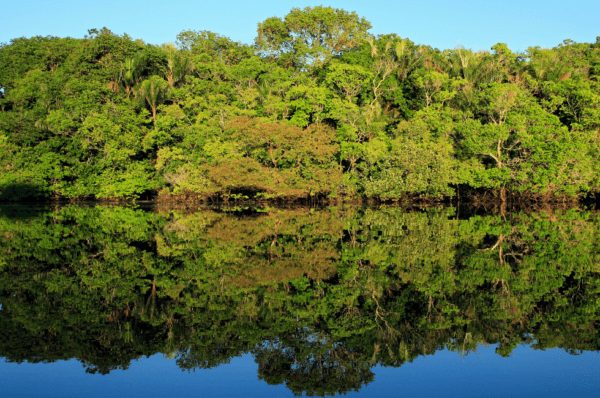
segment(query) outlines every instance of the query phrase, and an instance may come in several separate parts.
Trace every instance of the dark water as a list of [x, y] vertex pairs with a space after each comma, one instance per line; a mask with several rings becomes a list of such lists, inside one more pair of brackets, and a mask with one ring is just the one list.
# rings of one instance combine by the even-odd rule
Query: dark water
[[558, 397], [600, 396], [599, 335], [594, 324], [600, 313], [600, 213], [581, 209], [469, 214], [449, 207], [409, 211], [397, 207], [377, 208], [350, 207], [267, 209], [246, 208], [186, 209], [85, 206], [40, 207], [0, 206], [0, 357], [0, 391], [3, 396], [101, 397], [196, 396], [323, 396], [341, 394], [364, 396], [449, 397], [553, 396]]

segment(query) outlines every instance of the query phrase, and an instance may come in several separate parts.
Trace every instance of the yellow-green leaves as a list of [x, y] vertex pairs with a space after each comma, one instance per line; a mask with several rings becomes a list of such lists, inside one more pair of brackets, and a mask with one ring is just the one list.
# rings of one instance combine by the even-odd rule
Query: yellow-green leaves
[[368, 84], [370, 79], [373, 76], [371, 72], [359, 66], [340, 63], [333, 63], [328, 68], [325, 82], [330, 86], [338, 91], [348, 102], [352, 103], [353, 98], [357, 97]]
[[144, 104], [151, 108], [153, 121], [156, 122], [156, 115], [158, 106], [164, 102], [168, 98], [170, 91], [170, 86], [166, 81], [158, 76], [151, 76], [149, 79], [144, 81], [137, 86], [135, 92], [136, 97]]
[[306, 68], [311, 69], [320, 67], [336, 56], [359, 45], [366, 37], [371, 24], [363, 18], [359, 17], [356, 13], [330, 7], [317, 6], [301, 9], [295, 8], [282, 19], [275, 17], [270, 18], [258, 24], [258, 36], [254, 41], [263, 57], [277, 57], [283, 64], [302, 69]]

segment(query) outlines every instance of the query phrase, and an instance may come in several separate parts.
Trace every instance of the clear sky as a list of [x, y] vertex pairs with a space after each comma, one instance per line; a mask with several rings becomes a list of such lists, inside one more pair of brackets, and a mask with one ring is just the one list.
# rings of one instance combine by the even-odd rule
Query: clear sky
[[321, 5], [355, 11], [373, 24], [372, 34], [394, 33], [420, 44], [427, 44], [441, 49], [454, 47], [458, 44], [475, 50], [488, 49], [497, 42], [505, 42], [512, 50], [521, 51], [530, 46], [553, 47], [567, 38], [578, 42], [593, 42], [600, 33], [600, 0], [461, 0], [393, 0], [368, 1], [364, 0], [327, 1], [285, 0], [244, 1], [240, 0], [105, 0], [90, 2], [78, 0], [26, 0], [12, 1], [4, 0], [1, 6], [0, 42], [7, 42], [16, 37], [42, 35], [83, 37], [89, 29], [107, 27], [117, 34], [127, 33], [134, 38], [155, 44], [174, 42], [178, 32], [188, 29], [212, 31], [246, 43], [252, 43], [256, 33], [256, 24], [272, 16], [284, 17], [292, 8]]

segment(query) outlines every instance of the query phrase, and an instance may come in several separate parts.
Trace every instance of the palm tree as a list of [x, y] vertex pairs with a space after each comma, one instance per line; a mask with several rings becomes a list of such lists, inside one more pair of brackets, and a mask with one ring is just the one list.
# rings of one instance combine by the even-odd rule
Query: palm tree
[[485, 84], [503, 80], [506, 76], [504, 69], [489, 52], [485, 51], [474, 52], [459, 45], [455, 50], [445, 51], [438, 56], [434, 56], [431, 61], [433, 65], [445, 72], [451, 77], [458, 77], [464, 79], [466, 82], [461, 91], [460, 95], [467, 106], [471, 105], [475, 97], [477, 87], [482, 84]]
[[557, 82], [568, 78], [572, 75], [572, 71], [569, 65], [561, 59], [560, 54], [554, 50], [535, 48], [529, 48], [528, 50], [529, 56], [528, 69], [531, 75], [536, 79], [540, 81], [552, 81]]
[[171, 87], [174, 87], [177, 83], [182, 82], [187, 74], [194, 68], [190, 58], [179, 51], [171, 44], [169, 44], [164, 47], [167, 54], [167, 69], [165, 72], [165, 76]]
[[141, 78], [141, 69], [139, 61], [133, 58], [129, 58], [131, 59], [126, 59], [124, 63], [121, 68], [119, 76], [119, 81], [124, 85], [127, 94], [127, 98], [131, 97], [130, 96], [132, 87], [138, 83]]
[[406, 40], [401, 39], [395, 46], [395, 52], [398, 64], [397, 73], [398, 76], [403, 82], [411, 72], [422, 65], [425, 59], [425, 55], [428, 51], [427, 47], [419, 45], [417, 46]]
[[151, 109], [154, 123], [156, 121], [156, 115], [157, 107], [166, 100], [168, 99], [171, 87], [164, 79], [158, 76], [153, 76], [139, 84], [135, 92], [136, 97], [143, 103], [148, 105]]
[[445, 52], [442, 57], [437, 57], [434, 62], [451, 77], [461, 77], [474, 86], [501, 80], [504, 76], [503, 72], [494, 61], [493, 57], [489, 52], [485, 51], [474, 52], [459, 45], [456, 49]]

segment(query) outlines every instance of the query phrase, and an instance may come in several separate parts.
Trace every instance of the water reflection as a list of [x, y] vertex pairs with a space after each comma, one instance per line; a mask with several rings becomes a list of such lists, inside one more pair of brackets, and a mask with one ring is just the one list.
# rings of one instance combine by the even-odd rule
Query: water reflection
[[594, 321], [600, 311], [600, 252], [597, 235], [600, 218], [597, 213], [577, 210], [504, 213], [458, 218], [454, 208], [409, 212], [400, 208], [250, 209], [239, 211], [214, 210], [182, 211], [178, 210], [67, 206], [54, 209], [8, 211], [5, 207], [0, 221], [0, 355], [12, 362], [47, 362], [75, 358], [83, 363], [87, 372], [106, 374], [115, 369], [127, 369], [134, 358], [161, 353], [184, 370], [213, 368], [249, 352], [258, 365], [258, 378], [270, 384], [284, 384], [295, 393], [320, 396], [359, 390], [374, 379], [374, 366], [398, 367], [417, 358], [446, 348], [464, 356], [494, 343], [497, 354], [508, 357], [518, 344], [527, 343], [535, 349], [561, 348], [571, 353], [599, 350]]

